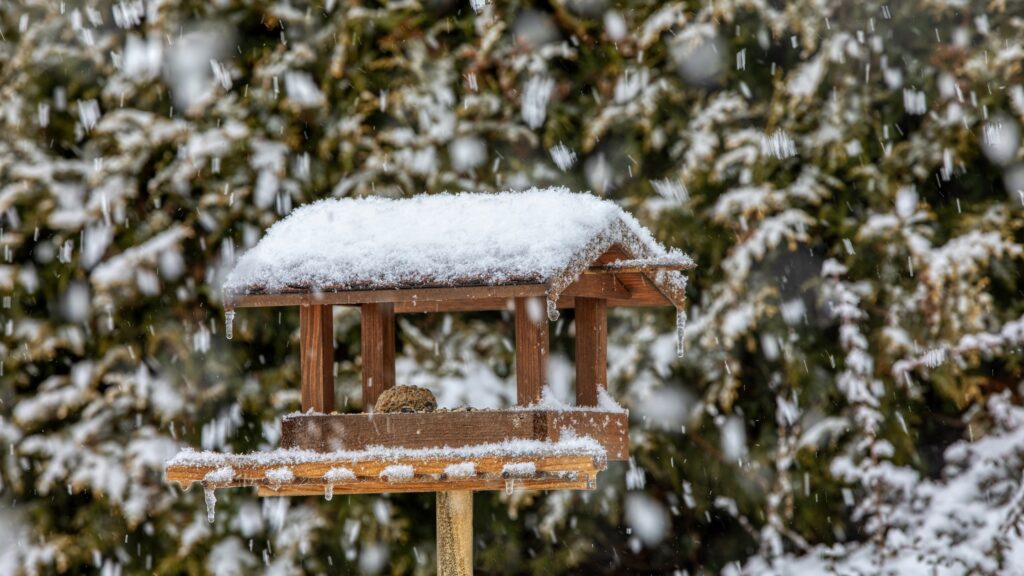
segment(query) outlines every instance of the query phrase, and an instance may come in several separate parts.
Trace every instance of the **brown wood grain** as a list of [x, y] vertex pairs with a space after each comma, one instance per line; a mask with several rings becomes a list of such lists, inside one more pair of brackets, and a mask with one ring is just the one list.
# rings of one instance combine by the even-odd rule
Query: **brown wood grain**
[[613, 298], [627, 300], [633, 296], [624, 285], [618, 281], [615, 274], [607, 273], [600, 274], [584, 274], [563, 290], [562, 295], [578, 297], [603, 298]]
[[438, 491], [436, 497], [436, 530], [437, 570], [438, 576], [471, 576], [473, 572], [473, 492], [468, 490], [458, 491]]
[[338, 450], [360, 450], [376, 445], [387, 447], [428, 448], [441, 446], [460, 447], [522, 439], [541, 441], [558, 441], [564, 428], [572, 429], [577, 436], [589, 436], [604, 447], [610, 460], [628, 460], [628, 415], [620, 412], [582, 411], [530, 411], [485, 411], [422, 413], [305, 415], [286, 418], [282, 423], [282, 447], [327, 452]]
[[226, 306], [241, 307], [293, 306], [307, 304], [355, 305], [371, 303], [416, 303], [439, 302], [455, 300], [471, 300], [485, 298], [512, 298], [545, 295], [546, 287], [542, 284], [523, 284], [519, 285], [485, 286], [476, 286], [452, 288], [425, 288], [382, 290], [354, 290], [350, 291], [294, 292], [255, 294], [225, 294]]
[[575, 312], [576, 336], [575, 340], [576, 360], [576, 403], [580, 406], [597, 406], [598, 391], [607, 387], [607, 304], [605, 300], [592, 298], [577, 298]]
[[[540, 283], [514, 286], [442, 288], [306, 293], [283, 293], [227, 295], [226, 305], [237, 308], [312, 305], [339, 305], [356, 306], [368, 303], [393, 303], [397, 313], [478, 311], [511, 309], [508, 302], [520, 297], [544, 296], [547, 288]], [[582, 283], [570, 287], [559, 297], [558, 308], [572, 308], [574, 295], [604, 297], [612, 307], [647, 307], [672, 305], [642, 273], [634, 272], [598, 273], [580, 276]], [[606, 278], [595, 284], [585, 278], [613, 276], [617, 284], [611, 286]]]
[[421, 313], [460, 312], [514, 310], [514, 298], [477, 298], [473, 299], [458, 299], [442, 301], [431, 301], [401, 302], [395, 303], [395, 312], [400, 314]]
[[[631, 296], [629, 301], [631, 306], [672, 306], [672, 304], [644, 274], [640, 273], [615, 273], [617, 279], [629, 292]], [[609, 298], [609, 305], [620, 305], [617, 299]]]
[[390, 303], [377, 303], [361, 305], [362, 389], [363, 411], [371, 411], [378, 397], [386, 390], [395, 386], [395, 328], [394, 305]]
[[515, 336], [517, 403], [522, 406], [540, 402], [542, 389], [547, 383], [548, 356], [549, 352], [548, 321], [546, 310], [546, 300], [542, 298], [517, 298], [515, 302]]
[[[478, 300], [457, 300], [442, 302], [419, 303], [415, 305], [408, 303], [395, 303], [395, 314], [435, 313], [444, 312], [514, 311], [514, 299], [480, 299]], [[660, 293], [645, 291], [632, 296], [628, 299], [606, 298], [608, 307], [639, 308], [665, 307], [670, 306]], [[559, 310], [571, 309], [575, 308], [575, 298], [570, 295], [561, 294], [556, 304]]]
[[330, 412], [334, 410], [333, 353], [333, 319], [331, 306], [322, 305], [300, 306], [300, 343], [301, 403], [303, 412], [311, 408], [319, 412]]
[[[508, 485], [505, 479], [468, 478], [464, 479], [439, 481], [433, 480], [400, 482], [370, 481], [346, 484], [335, 484], [332, 488], [333, 495], [436, 492], [456, 490], [485, 491], [505, 491]], [[559, 477], [532, 479], [515, 479], [512, 483], [513, 490], [593, 490], [595, 485], [591, 477], [579, 476], [574, 479]], [[257, 494], [261, 497], [296, 496], [315, 496], [324, 497], [326, 487], [322, 484], [303, 484], [299, 485], [283, 485], [276, 490], [266, 486], [257, 486]]]
[[567, 430], [579, 436], [589, 436], [602, 445], [606, 451], [608, 461], [623, 461], [629, 459], [628, 413], [623, 412], [575, 411], [551, 412], [547, 418], [548, 438], [552, 441], [558, 441]]

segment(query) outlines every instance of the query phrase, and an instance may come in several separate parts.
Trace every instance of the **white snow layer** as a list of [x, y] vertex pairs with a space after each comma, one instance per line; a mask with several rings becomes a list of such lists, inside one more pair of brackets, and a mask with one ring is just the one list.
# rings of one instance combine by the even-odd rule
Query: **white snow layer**
[[389, 481], [406, 480], [412, 479], [415, 475], [414, 467], [412, 465], [404, 464], [396, 464], [385, 467], [380, 473], [380, 477]]
[[203, 482], [215, 484], [222, 484], [231, 482], [235, 476], [235, 472], [233, 468], [226, 466], [217, 469], [206, 474]]
[[502, 471], [503, 476], [514, 478], [527, 478], [536, 475], [536, 464], [533, 462], [516, 462], [514, 463], [509, 463], [504, 465]]
[[574, 193], [565, 188], [533, 189], [521, 192], [422, 195], [400, 200], [379, 198], [329, 199], [303, 206], [270, 228], [258, 244], [242, 256], [223, 286], [227, 292], [276, 291], [290, 287], [309, 289], [360, 289], [544, 282], [555, 277], [602, 239], [609, 245], [623, 241], [620, 222], [633, 233], [652, 257], [669, 254], [632, 216], [613, 203], [586, 193]]
[[476, 472], [475, 467], [475, 463], [467, 461], [468, 462], [461, 462], [448, 465], [445, 469], [444, 474], [451, 478], [468, 478], [474, 476]]
[[[174, 458], [167, 462], [167, 466], [206, 467], [232, 467], [236, 469], [257, 466], [285, 466], [304, 463], [331, 462], [399, 461], [405, 459], [465, 459], [487, 457], [530, 457], [572, 455], [589, 455], [597, 457], [607, 457], [603, 446], [589, 436], [563, 438], [556, 442], [546, 442], [524, 439], [461, 447], [445, 447], [414, 449], [408, 448], [387, 448], [379, 446], [370, 447], [364, 450], [324, 452], [296, 449], [278, 449], [266, 452], [255, 452], [243, 455], [205, 451], [201, 452], [188, 448], [181, 449]], [[272, 470], [267, 472], [267, 478], [273, 480], [270, 472], [279, 473]], [[280, 478], [284, 483], [290, 480]]]
[[342, 467], [334, 467], [324, 474], [324, 481], [330, 483], [335, 483], [353, 480], [356, 478], [355, 474], [349, 469]]

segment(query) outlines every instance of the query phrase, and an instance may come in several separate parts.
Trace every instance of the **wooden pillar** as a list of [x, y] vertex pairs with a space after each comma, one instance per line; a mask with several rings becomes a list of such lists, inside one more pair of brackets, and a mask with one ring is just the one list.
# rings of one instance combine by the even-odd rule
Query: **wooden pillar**
[[303, 412], [311, 408], [318, 412], [329, 413], [334, 410], [333, 353], [334, 343], [332, 305], [309, 305], [300, 307], [300, 353], [301, 375], [301, 403]]
[[576, 346], [576, 403], [580, 406], [597, 406], [598, 390], [607, 388], [607, 303], [605, 299], [586, 298], [576, 297], [575, 302]]
[[395, 327], [394, 304], [390, 303], [361, 304], [362, 392], [364, 411], [370, 412], [378, 397], [386, 390], [395, 386]]
[[437, 571], [438, 576], [469, 576], [473, 574], [473, 527], [472, 523], [473, 507], [473, 491], [436, 492], [436, 519]]
[[540, 400], [543, 387], [547, 384], [547, 374], [549, 345], [548, 322], [545, 313], [545, 300], [541, 298], [515, 298], [515, 339], [517, 394], [517, 404], [522, 405], [534, 404]]

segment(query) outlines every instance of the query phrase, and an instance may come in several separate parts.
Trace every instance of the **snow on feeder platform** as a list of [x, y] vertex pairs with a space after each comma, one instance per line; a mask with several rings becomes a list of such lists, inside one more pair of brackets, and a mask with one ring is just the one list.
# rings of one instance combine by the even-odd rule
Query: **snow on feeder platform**
[[[440, 574], [470, 573], [472, 562], [472, 490], [593, 489], [608, 461], [628, 458], [628, 415], [607, 394], [607, 307], [675, 307], [680, 354], [686, 279], [682, 272], [695, 266], [685, 253], [664, 248], [635, 219], [612, 202], [562, 188], [492, 194], [425, 195], [397, 200], [374, 198], [326, 200], [301, 207], [270, 228], [258, 244], [241, 257], [224, 286], [228, 338], [237, 307], [297, 306], [300, 312], [301, 412], [284, 417], [281, 448], [270, 452], [239, 455], [184, 450], [166, 464], [166, 480], [184, 485], [202, 483], [212, 508], [214, 488], [252, 486], [262, 495], [285, 496], [434, 491], [438, 493], [438, 562]], [[517, 406], [506, 410], [434, 410], [432, 399], [409, 412], [334, 414], [332, 306], [361, 308], [363, 406], [370, 410], [382, 394], [395, 389], [395, 314], [503, 310], [514, 311]], [[574, 309], [576, 328], [576, 406], [558, 406], [541, 397], [547, 381], [549, 343], [548, 322], [558, 319], [559, 309]]]

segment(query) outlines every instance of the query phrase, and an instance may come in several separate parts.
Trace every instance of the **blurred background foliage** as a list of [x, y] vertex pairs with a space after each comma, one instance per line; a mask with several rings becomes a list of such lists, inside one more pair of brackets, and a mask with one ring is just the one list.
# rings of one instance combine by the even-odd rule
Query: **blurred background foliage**
[[[433, 573], [433, 496], [407, 495], [260, 500], [246, 491], [221, 492], [215, 523], [207, 524], [202, 495], [163, 485], [162, 463], [184, 445], [241, 452], [277, 446], [280, 415], [298, 409], [298, 313], [285, 309], [241, 310], [232, 341], [225, 340], [220, 283], [238, 255], [295, 206], [328, 197], [504, 190], [557, 184], [616, 200], [669, 245], [687, 250], [700, 265], [691, 275], [687, 357], [675, 359], [671, 311], [615, 311], [610, 317], [610, 389], [631, 412], [632, 462], [610, 467], [594, 493], [479, 494], [476, 498], [476, 569], [482, 573], [795, 573], [786, 563], [817, 556], [838, 572], [881, 573], [884, 561], [913, 550], [922, 563], [985, 572], [1005, 569], [1017, 548], [998, 540], [988, 560], [944, 557], [961, 549], [924, 550], [913, 490], [917, 481], [952, 482], [949, 447], [1012, 426], [1002, 415], [1020, 401], [1024, 169], [1019, 138], [1024, 109], [1021, 6], [1003, 0], [630, 2], [604, 0], [335, 2], [265, 1], [169, 2], [162, 0], [60, 2], [20, 1], [0, 3], [0, 232], [3, 335], [0, 347], [0, 573]], [[513, 396], [511, 319], [503, 313], [401, 317], [398, 378], [432, 387], [445, 405], [505, 406]], [[359, 411], [359, 313], [338, 307], [335, 317], [338, 406]], [[553, 325], [553, 391], [568, 399], [572, 384], [572, 314]], [[1007, 477], [983, 508], [1014, 527], [1020, 458], [1004, 458]], [[965, 550], [977, 542], [948, 536]]]

